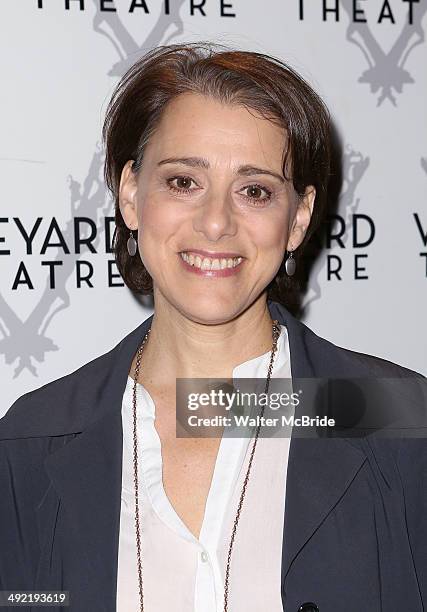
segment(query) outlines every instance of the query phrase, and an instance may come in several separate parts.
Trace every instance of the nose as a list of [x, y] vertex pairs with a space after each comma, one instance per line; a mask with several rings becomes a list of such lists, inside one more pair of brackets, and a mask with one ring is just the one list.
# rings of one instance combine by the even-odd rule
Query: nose
[[197, 210], [193, 222], [193, 227], [196, 232], [202, 233], [207, 241], [216, 242], [223, 237], [231, 237], [236, 234], [238, 227], [237, 219], [233, 208], [231, 196], [228, 193], [216, 191], [215, 193], [207, 194], [203, 202]]

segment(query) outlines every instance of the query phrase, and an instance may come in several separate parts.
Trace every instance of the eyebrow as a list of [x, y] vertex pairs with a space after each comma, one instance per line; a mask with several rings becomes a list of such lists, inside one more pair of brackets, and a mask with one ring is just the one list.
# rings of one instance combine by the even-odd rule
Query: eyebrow
[[[205, 158], [197, 157], [169, 157], [158, 162], [158, 166], [171, 163], [180, 164], [190, 167], [195, 167], [209, 169], [210, 167], [209, 161]], [[242, 165], [237, 168], [236, 174], [243, 176], [249, 176], [258, 174], [265, 175], [270, 175], [277, 179], [282, 183], [286, 183], [283, 176], [270, 170], [257, 167], [250, 165]]]

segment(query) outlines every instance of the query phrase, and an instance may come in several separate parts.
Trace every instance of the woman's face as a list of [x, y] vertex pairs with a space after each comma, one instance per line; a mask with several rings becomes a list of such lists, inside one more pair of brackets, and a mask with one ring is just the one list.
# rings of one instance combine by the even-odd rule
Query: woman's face
[[[130, 169], [131, 159], [123, 169], [120, 188], [120, 205], [123, 217], [129, 228], [138, 229], [139, 251], [142, 260], [153, 280], [156, 306], [164, 300], [192, 320], [204, 323], [219, 323], [232, 319], [254, 302], [276, 275], [286, 249], [293, 250], [299, 245], [309, 224], [315, 193], [314, 188], [308, 188], [304, 199], [297, 198], [291, 183], [283, 179], [282, 162], [287, 132], [240, 106], [230, 106], [200, 95], [186, 93], [176, 98], [166, 107], [159, 125], [146, 147], [141, 168], [136, 176]], [[229, 268], [230, 258], [234, 267]]]

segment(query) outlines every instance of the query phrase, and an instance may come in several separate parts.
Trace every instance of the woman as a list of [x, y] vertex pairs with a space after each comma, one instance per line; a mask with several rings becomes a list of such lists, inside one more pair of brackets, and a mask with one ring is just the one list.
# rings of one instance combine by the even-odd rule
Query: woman
[[394, 363], [341, 348], [317, 336], [290, 313], [297, 301], [301, 253], [324, 214], [330, 165], [328, 110], [310, 86], [287, 65], [267, 55], [223, 49], [204, 43], [160, 47], [146, 54], [124, 75], [109, 104], [103, 131], [106, 147], [105, 177], [116, 201], [115, 254], [120, 271], [130, 289], [154, 296], [154, 314], [110, 351], [71, 374], [19, 399], [1, 421], [0, 589], [69, 591], [71, 611], [146, 610], [188, 612], [253, 611], [320, 612], [420, 611], [427, 608], [427, 456], [425, 440], [334, 437], [282, 435], [275, 438], [259, 437], [260, 428], [246, 437], [176, 437], [176, 379], [261, 378], [268, 384], [278, 377], [293, 382], [298, 378], [423, 377]]

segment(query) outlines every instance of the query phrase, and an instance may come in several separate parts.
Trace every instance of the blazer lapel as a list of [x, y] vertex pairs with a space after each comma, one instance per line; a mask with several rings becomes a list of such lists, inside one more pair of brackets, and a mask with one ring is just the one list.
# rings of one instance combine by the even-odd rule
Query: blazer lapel
[[[305, 438], [292, 435], [288, 461], [282, 555], [282, 587], [284, 587], [290, 567], [304, 546], [346, 490], [366, 459], [363, 453], [343, 438]], [[287, 327], [289, 341], [292, 379], [340, 377], [355, 376], [356, 372], [349, 372], [337, 355], [336, 347], [327, 341], [319, 337], [294, 317], [280, 304], [273, 302], [269, 304], [271, 318], [276, 318]], [[295, 412], [296, 417], [306, 414], [314, 416], [313, 406], [305, 405], [302, 399]], [[297, 433], [294, 427], [292, 434]]]
[[282, 584], [284, 583], [292, 564], [300, 551], [341, 497], [367, 458], [362, 453], [343, 439], [331, 438], [327, 439], [315, 438], [292, 438], [290, 446], [287, 479], [282, 556]]
[[[79, 589], [80, 609], [115, 610], [121, 498], [122, 460], [123, 446], [121, 412], [122, 399], [132, 359], [152, 321], [152, 315], [120, 343], [111, 353], [110, 365], [104, 374], [102, 389], [99, 380], [90, 381], [93, 388], [92, 400], [97, 417], [85, 429], [80, 428], [75, 438], [45, 459], [45, 467], [65, 513], [68, 518], [70, 546], [81, 559], [80, 574], [72, 583], [83, 586]], [[300, 551], [347, 488], [365, 460], [364, 455], [351, 444], [341, 439], [306, 439], [293, 437], [291, 441], [287, 475], [287, 486], [282, 561], [282, 582], [284, 582], [291, 566]], [[308, 378], [314, 376], [327, 376], [323, 367], [328, 357], [325, 351], [330, 344], [318, 337], [276, 302], [269, 301], [268, 306], [272, 317], [288, 327], [292, 374], [294, 378]], [[333, 361], [329, 364], [332, 372], [341, 366]]]

